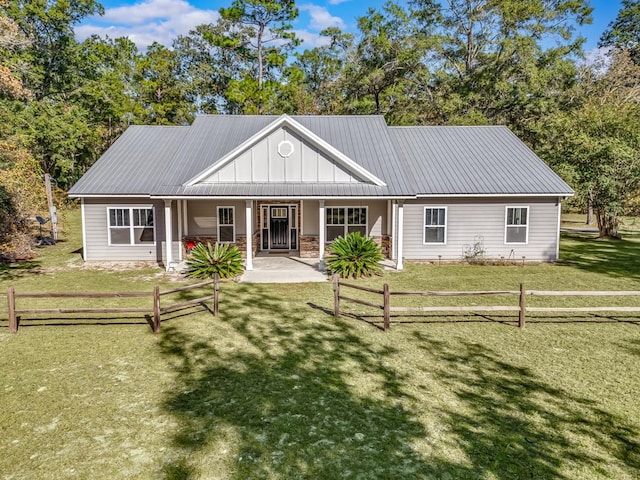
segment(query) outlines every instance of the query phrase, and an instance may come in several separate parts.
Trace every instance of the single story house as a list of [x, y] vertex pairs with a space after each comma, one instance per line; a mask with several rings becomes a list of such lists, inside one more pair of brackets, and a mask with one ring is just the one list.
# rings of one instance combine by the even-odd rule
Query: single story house
[[535, 261], [555, 261], [558, 257], [561, 202], [574, 191], [505, 126], [447, 126], [389, 127], [381, 116], [263, 116], [201, 115], [189, 126], [130, 126], [68, 193], [82, 202], [84, 261], [158, 261], [170, 269], [198, 241], [227, 242], [237, 245], [246, 257], [246, 269], [253, 269], [253, 258], [260, 252], [283, 252], [322, 260], [329, 244], [338, 237], [357, 230], [375, 239], [400, 270], [407, 259], [452, 261], [461, 259], [466, 249], [481, 243], [487, 257]]

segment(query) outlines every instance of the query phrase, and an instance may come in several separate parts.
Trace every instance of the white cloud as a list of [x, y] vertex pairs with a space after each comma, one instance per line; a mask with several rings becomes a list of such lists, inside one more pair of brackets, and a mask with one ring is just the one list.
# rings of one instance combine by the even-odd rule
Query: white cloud
[[331, 15], [327, 9], [323, 7], [311, 4], [304, 4], [299, 7], [300, 11], [305, 11], [309, 13], [311, 19], [309, 24], [310, 28], [319, 31], [323, 30], [329, 27], [337, 27], [341, 29], [345, 29], [345, 24], [342, 18]]
[[317, 47], [325, 46], [330, 43], [330, 39], [317, 33], [314, 33], [307, 30], [294, 30], [295, 35], [298, 39], [302, 40], [302, 49], [311, 49]]
[[107, 35], [113, 38], [124, 36], [130, 38], [139, 48], [144, 49], [154, 41], [169, 47], [174, 39], [179, 35], [186, 34], [198, 25], [216, 22], [219, 16], [218, 11], [198, 9], [184, 0], [146, 0], [135, 4], [107, 9], [103, 17], [93, 17], [75, 29], [76, 36], [81, 40], [93, 34], [103, 36]]

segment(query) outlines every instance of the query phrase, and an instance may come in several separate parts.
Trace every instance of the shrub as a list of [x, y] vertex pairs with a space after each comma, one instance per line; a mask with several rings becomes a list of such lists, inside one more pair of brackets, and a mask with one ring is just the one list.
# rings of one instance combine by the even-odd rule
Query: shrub
[[205, 244], [199, 243], [191, 250], [191, 255], [186, 262], [186, 275], [191, 278], [206, 279], [213, 278], [216, 273], [222, 278], [227, 278], [239, 276], [244, 271], [242, 256], [240, 250], [234, 245], [216, 243], [214, 246], [210, 243]]
[[333, 274], [338, 274], [344, 278], [351, 277], [356, 278], [381, 273], [382, 267], [379, 262], [384, 258], [382, 254], [380, 246], [375, 243], [372, 239], [361, 235], [360, 232], [353, 232], [343, 237], [339, 237], [334, 241], [330, 247], [328, 256], [326, 260], [326, 269]]

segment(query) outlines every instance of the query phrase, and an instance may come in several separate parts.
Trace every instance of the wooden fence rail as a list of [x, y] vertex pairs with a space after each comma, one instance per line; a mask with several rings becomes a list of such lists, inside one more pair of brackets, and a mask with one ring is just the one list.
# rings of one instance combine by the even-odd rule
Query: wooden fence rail
[[[19, 325], [20, 316], [26, 314], [100, 314], [141, 313], [153, 316], [153, 332], [157, 334], [160, 330], [160, 324], [162, 315], [184, 309], [213, 300], [213, 315], [218, 317], [219, 307], [219, 278], [216, 274], [213, 280], [164, 291], [160, 291], [159, 287], [155, 286], [152, 292], [134, 292], [100, 293], [91, 292], [79, 293], [58, 292], [38, 293], [18, 293], [13, 286], [8, 287], [6, 295], [8, 311], [8, 325], [10, 333], [17, 333]], [[17, 299], [51, 299], [49, 298], [88, 299], [153, 298], [152, 307], [128, 307], [86, 308], [82, 307], [62, 308], [17, 308]], [[169, 295], [203, 288], [213, 285], [213, 293], [183, 302], [162, 306], [161, 298]]]
[[[640, 291], [564, 291], [526, 290], [523, 283], [518, 290], [484, 291], [449, 291], [393, 292], [389, 290], [389, 285], [385, 283], [382, 290], [359, 286], [351, 283], [343, 282], [337, 275], [333, 277], [334, 305], [334, 316], [340, 316], [340, 302], [345, 301], [383, 310], [383, 328], [386, 332], [390, 327], [390, 317], [393, 312], [483, 312], [508, 311], [518, 312], [518, 328], [525, 328], [526, 312], [572, 313], [585, 312], [640, 312], [640, 307], [610, 306], [582, 307], [527, 307], [526, 302], [526, 296], [565, 297], [589, 297], [640, 296]], [[429, 306], [415, 307], [391, 306], [391, 297], [412, 296], [432, 297], [457, 296], [511, 296], [517, 296], [519, 300], [518, 305], [464, 306]], [[382, 303], [378, 304], [342, 295], [341, 287], [358, 290], [382, 296]]]

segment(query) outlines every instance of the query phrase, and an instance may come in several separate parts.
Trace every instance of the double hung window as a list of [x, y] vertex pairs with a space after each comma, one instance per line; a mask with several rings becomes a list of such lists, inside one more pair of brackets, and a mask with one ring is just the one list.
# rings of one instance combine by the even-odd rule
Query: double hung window
[[506, 207], [506, 214], [505, 237], [505, 243], [510, 244], [524, 244], [528, 243], [528, 207]]
[[223, 243], [231, 243], [235, 242], [235, 227], [234, 220], [235, 216], [234, 207], [218, 207], [217, 236], [218, 242]]
[[430, 243], [441, 244], [446, 244], [446, 233], [447, 211], [446, 207], [425, 207], [424, 214], [424, 237], [423, 242], [426, 244]]

